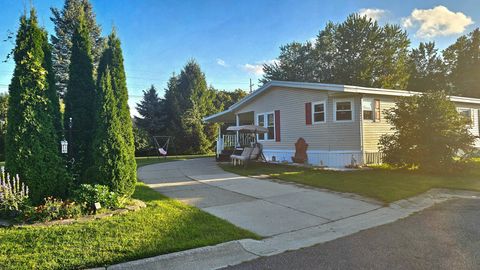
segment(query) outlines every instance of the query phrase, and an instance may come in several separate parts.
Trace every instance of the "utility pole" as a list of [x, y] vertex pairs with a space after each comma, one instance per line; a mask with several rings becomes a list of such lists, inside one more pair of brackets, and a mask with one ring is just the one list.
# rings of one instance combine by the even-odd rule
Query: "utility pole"
[[252, 79], [250, 77], [249, 89], [250, 87], [250, 93], [252, 93], [252, 87], [255, 85], [252, 83]]

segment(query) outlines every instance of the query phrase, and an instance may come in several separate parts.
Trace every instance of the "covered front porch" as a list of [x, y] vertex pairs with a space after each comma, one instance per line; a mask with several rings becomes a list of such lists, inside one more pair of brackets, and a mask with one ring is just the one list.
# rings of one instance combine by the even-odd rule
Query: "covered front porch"
[[251, 144], [255, 142], [255, 136], [251, 133], [247, 133], [236, 131], [227, 131], [227, 128], [233, 126], [239, 127], [240, 126], [251, 125], [255, 125], [254, 115], [254, 111], [240, 113], [226, 112], [222, 112], [205, 119], [206, 122], [221, 123], [221, 126], [219, 127], [218, 134], [216, 141], [216, 153], [217, 159], [223, 155], [228, 157], [235, 152], [235, 149], [240, 149], [246, 146], [250, 146]]

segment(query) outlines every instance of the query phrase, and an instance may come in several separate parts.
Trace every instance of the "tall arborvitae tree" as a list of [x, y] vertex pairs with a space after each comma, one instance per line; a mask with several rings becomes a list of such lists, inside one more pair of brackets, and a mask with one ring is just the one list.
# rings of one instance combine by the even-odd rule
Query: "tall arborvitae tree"
[[94, 124], [94, 111], [95, 85], [93, 77], [93, 68], [89, 35], [86, 22], [81, 16], [72, 38], [72, 54], [70, 63], [69, 76], [67, 91], [65, 98], [65, 103], [64, 126], [69, 127], [70, 118], [72, 118], [72, 140], [69, 145], [72, 157], [75, 159], [74, 173], [82, 175], [88, 169], [92, 166], [91, 153], [91, 147]]
[[128, 93], [124, 68], [122, 52], [119, 40], [114, 32], [108, 37], [108, 45], [101, 58], [98, 71], [98, 99], [96, 103], [96, 119], [95, 124], [96, 128], [92, 150], [94, 154], [94, 169], [96, 172], [92, 177], [96, 178], [98, 182], [106, 184], [110, 186], [112, 190], [126, 196], [130, 196], [134, 192], [136, 181], [136, 168], [134, 139], [128, 103]]
[[8, 101], [9, 97], [8, 94], [0, 94], [0, 160], [4, 161], [5, 159], [5, 139], [7, 124]]
[[421, 42], [418, 47], [411, 50], [409, 57], [409, 63], [410, 75], [407, 87], [407, 90], [425, 92], [431, 90], [447, 90], [446, 69], [440, 54], [439, 54], [434, 42], [425, 43]]
[[49, 87], [47, 93], [52, 106], [51, 105], [51, 110], [50, 114], [53, 116], [54, 122], [54, 127], [57, 135], [59, 138], [63, 134], [63, 130], [62, 115], [60, 111], [60, 104], [59, 97], [57, 91], [57, 87], [55, 81], [55, 75], [52, 64], [52, 47], [48, 41], [48, 36], [46, 32], [43, 41], [43, 48], [45, 57], [44, 58], [44, 66], [47, 72], [47, 78]]
[[[96, 128], [92, 151], [93, 155], [94, 165], [90, 171], [89, 175], [95, 183], [107, 185], [113, 190], [120, 193], [125, 194], [125, 189], [124, 180], [131, 175], [124, 175], [124, 163], [126, 151], [122, 151], [125, 147], [122, 136], [122, 128], [118, 116], [118, 111], [117, 102], [114, 95], [112, 87], [112, 79], [110, 71], [107, 67], [99, 72], [98, 91], [96, 111]], [[127, 188], [129, 196], [131, 193], [130, 188]]]
[[46, 61], [50, 56], [44, 54], [49, 53], [45, 48], [45, 31], [38, 26], [36, 14], [32, 8], [29, 18], [22, 16], [21, 18], [14, 51], [15, 69], [9, 89], [9, 103], [6, 142], [6, 167], [9, 172], [16, 174], [30, 187], [30, 197], [35, 204], [42, 202], [43, 198], [51, 195], [61, 197], [65, 195], [68, 183], [68, 179], [63, 162], [58, 149], [58, 143], [54, 125], [54, 117], [51, 113], [54, 109], [49, 94], [50, 89]]
[[50, 36], [53, 44], [53, 59], [58, 91], [63, 97], [67, 89], [72, 43], [72, 37], [80, 18], [81, 14], [85, 14], [86, 26], [90, 40], [93, 60], [94, 60], [94, 67], [98, 61], [104, 46], [104, 42], [101, 36], [101, 28], [96, 22], [95, 15], [91, 3], [87, 0], [65, 0], [63, 9], [51, 8], [52, 14], [51, 20], [54, 23], [55, 35]]
[[166, 112], [169, 119], [169, 123], [168, 127], [169, 133], [175, 136], [175, 141], [183, 143], [176, 143], [177, 150], [183, 153], [206, 153], [210, 151], [213, 139], [207, 137], [205, 130], [205, 126], [202, 119], [213, 110], [214, 93], [208, 89], [204, 75], [199, 66], [194, 60], [190, 60], [185, 66], [178, 77], [171, 77], [165, 96]]
[[164, 104], [163, 100], [158, 97], [157, 91], [153, 85], [147, 90], [143, 91], [143, 99], [137, 104], [136, 108], [141, 117], [135, 116], [135, 122], [137, 127], [147, 132], [149, 136], [161, 135], [165, 131], [166, 119], [164, 111]]
[[461, 37], [452, 45], [445, 50], [443, 54], [444, 58], [449, 70], [449, 83], [452, 88], [454, 94], [469, 97], [480, 97], [480, 78], [479, 74], [480, 60], [480, 29], [478, 28], [467, 35]]

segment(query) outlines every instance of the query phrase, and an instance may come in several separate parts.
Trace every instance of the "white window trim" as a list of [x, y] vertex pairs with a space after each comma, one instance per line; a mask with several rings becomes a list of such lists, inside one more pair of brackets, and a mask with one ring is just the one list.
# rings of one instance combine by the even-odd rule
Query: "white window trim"
[[466, 126], [469, 128], [471, 128], [475, 126], [475, 113], [474, 109], [465, 107], [457, 107], [457, 111], [460, 115], [462, 112], [463, 111], [469, 111], [470, 113], [470, 117], [471, 123]]
[[[268, 112], [258, 113], [255, 114], [255, 125], [259, 125], [258, 121], [258, 117], [259, 115], [263, 115], [264, 117], [264, 127], [268, 128], [268, 113], [273, 115], [273, 127], [274, 131], [273, 134], [273, 138], [263, 139], [259, 139], [259, 134], [257, 134], [257, 140], [260, 141], [264, 142], [267, 141], [275, 141], [276, 137], [275, 130], [276, 130], [275, 121], [275, 114], [272, 110], [272, 112]], [[264, 135], [264, 137], [267, 136], [269, 135]], [[267, 134], [269, 133], [264, 133]], [[265, 126], [266, 124], [267, 126]]]
[[[327, 117], [327, 104], [326, 100], [321, 100], [323, 101], [312, 102], [311, 105], [311, 112], [312, 124], [321, 124], [326, 123]], [[315, 117], [314, 116], [315, 112], [314, 108], [316, 104], [317, 105], [319, 104], [323, 104], [324, 109], [323, 114], [324, 112], [324, 120], [322, 121], [315, 121]]]
[[[375, 119], [376, 108], [375, 107], [375, 99], [373, 98], [363, 98], [361, 102], [361, 120], [365, 122], [365, 121], [372, 122], [376, 122]], [[364, 111], [365, 111], [363, 107], [364, 102], [366, 103], [368, 103], [364, 101], [370, 101], [371, 105], [371, 108], [370, 108], [372, 112], [372, 119], [364, 119]]]
[[[333, 103], [333, 116], [334, 122], [339, 122], [343, 123], [350, 122], [354, 122], [355, 120], [355, 107], [354, 98], [343, 98], [339, 99], [335, 99]], [[347, 101], [351, 103], [352, 120], [337, 120], [336, 117], [337, 107], [337, 103], [342, 102], [347, 102]]]

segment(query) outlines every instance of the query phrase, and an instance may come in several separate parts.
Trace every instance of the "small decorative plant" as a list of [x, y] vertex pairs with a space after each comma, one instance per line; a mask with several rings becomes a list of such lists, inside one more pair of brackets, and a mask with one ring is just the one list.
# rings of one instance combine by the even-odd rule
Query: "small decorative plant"
[[51, 197], [47, 197], [42, 205], [28, 209], [30, 210], [25, 212], [25, 220], [29, 222], [34, 222], [39, 221], [43, 222], [55, 220], [61, 220], [65, 219], [76, 218], [82, 215], [82, 207], [74, 202], [72, 201], [65, 201]]
[[98, 185], [82, 184], [74, 193], [73, 197], [76, 202], [86, 207], [88, 212], [95, 212], [96, 208], [94, 204], [99, 203], [102, 208], [111, 209], [117, 208], [121, 205], [119, 196], [115, 193], [111, 191], [108, 186], [102, 185]]
[[14, 177], [10, 177], [10, 174], [6, 173], [3, 167], [1, 168], [0, 185], [0, 212], [1, 212], [10, 216], [16, 216], [22, 212], [29, 203], [29, 192], [28, 188], [25, 184], [21, 182], [19, 176], [17, 175]]

